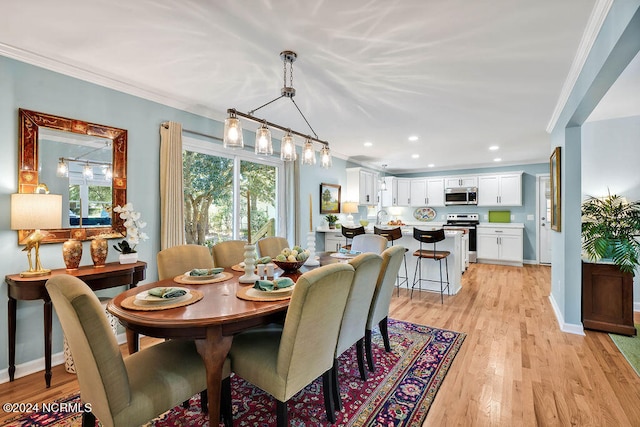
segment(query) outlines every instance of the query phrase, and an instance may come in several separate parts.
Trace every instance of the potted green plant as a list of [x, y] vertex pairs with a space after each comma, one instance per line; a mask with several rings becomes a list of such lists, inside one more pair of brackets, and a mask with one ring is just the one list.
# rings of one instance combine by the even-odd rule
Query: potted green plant
[[328, 222], [330, 230], [331, 229], [335, 229], [335, 225], [338, 219], [337, 215], [329, 214], [325, 216], [325, 220]]
[[619, 267], [622, 272], [633, 273], [640, 263], [640, 241], [636, 239], [640, 234], [640, 202], [627, 202], [623, 197], [609, 194], [604, 198], [590, 197], [582, 203], [582, 247], [584, 252], [591, 261], [598, 261], [602, 259], [610, 260]]
[[633, 316], [633, 280], [634, 270], [639, 266], [640, 250], [640, 242], [636, 239], [640, 234], [640, 202], [628, 203], [623, 197], [609, 194], [605, 198], [590, 197], [582, 203], [582, 218], [581, 231], [583, 252], [591, 262], [583, 261], [582, 266], [582, 323], [584, 328], [625, 335], [636, 335]]

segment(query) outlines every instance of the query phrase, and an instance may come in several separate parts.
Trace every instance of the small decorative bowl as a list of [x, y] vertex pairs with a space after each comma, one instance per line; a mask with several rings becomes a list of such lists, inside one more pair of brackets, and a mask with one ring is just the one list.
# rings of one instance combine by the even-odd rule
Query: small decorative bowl
[[367, 227], [369, 225], [369, 221], [367, 220], [360, 220], [359, 222], [361, 226]]
[[273, 260], [272, 262], [274, 263], [285, 272], [288, 273], [292, 273], [297, 271], [306, 261], [281, 261]]

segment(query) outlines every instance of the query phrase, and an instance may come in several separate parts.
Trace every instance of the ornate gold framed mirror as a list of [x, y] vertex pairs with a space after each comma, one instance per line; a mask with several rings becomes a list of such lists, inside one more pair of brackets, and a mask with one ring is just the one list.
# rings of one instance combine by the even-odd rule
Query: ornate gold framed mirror
[[[19, 150], [18, 193], [34, 193], [39, 183], [45, 183], [54, 194], [63, 193], [63, 229], [47, 230], [48, 234], [41, 243], [63, 242], [69, 239], [86, 240], [98, 235], [109, 237], [121, 237], [124, 231], [123, 220], [111, 210], [115, 206], [125, 204], [127, 199], [127, 130], [23, 109], [19, 109]], [[68, 168], [65, 175], [59, 171], [62, 164], [66, 167], [72, 164], [86, 172], [101, 167], [102, 172], [97, 178], [90, 174], [71, 176]], [[18, 230], [18, 242], [22, 242], [34, 230]], [[111, 189], [111, 196], [109, 201], [109, 185]]]

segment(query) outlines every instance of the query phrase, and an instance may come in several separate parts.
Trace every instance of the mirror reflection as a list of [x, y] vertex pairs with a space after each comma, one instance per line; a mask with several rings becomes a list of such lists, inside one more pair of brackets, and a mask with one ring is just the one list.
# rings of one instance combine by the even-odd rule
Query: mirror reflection
[[112, 140], [105, 138], [71, 133], [44, 128], [39, 132], [40, 181], [48, 183], [50, 192], [63, 195], [63, 227], [83, 227], [110, 226], [112, 213]]

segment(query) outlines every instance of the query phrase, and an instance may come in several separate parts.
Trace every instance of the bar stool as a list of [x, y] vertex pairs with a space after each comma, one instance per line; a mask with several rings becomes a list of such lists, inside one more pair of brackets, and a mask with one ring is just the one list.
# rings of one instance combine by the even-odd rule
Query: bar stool
[[[402, 238], [402, 231], [400, 227], [397, 227], [389, 229], [382, 229], [374, 226], [374, 233], [384, 237], [391, 242], [391, 246], [394, 246], [394, 241]], [[400, 287], [403, 283], [407, 283], [408, 288], [408, 275], [406, 261], [406, 252], [408, 252], [408, 248], [405, 248], [405, 252], [403, 255], [404, 266], [405, 276], [397, 275], [397, 283], [396, 281], [397, 294], [399, 297], [399, 291]]]
[[364, 226], [357, 227], [353, 228], [342, 226], [341, 229], [342, 234], [346, 239], [346, 244], [341, 248], [349, 250], [351, 249], [351, 244], [349, 243], [349, 239], [353, 239], [356, 235], [365, 234], [365, 231]]
[[[418, 257], [411, 293], [411, 299], [416, 285], [416, 274], [419, 274], [417, 282], [420, 290], [422, 281], [428, 281], [437, 282], [437, 280], [427, 279], [422, 279], [422, 259], [432, 259], [439, 262], [440, 274], [440, 283], [441, 303], [443, 303], [443, 296], [445, 288], [449, 296], [448, 256], [450, 255], [450, 251], [438, 251], [436, 248], [436, 243], [445, 240], [445, 233], [443, 229], [428, 231], [414, 228], [413, 234], [414, 238], [420, 242], [419, 249], [413, 252], [413, 256]], [[442, 271], [442, 260], [445, 259], [446, 281], [446, 286], [444, 286]], [[428, 244], [433, 244], [433, 249], [423, 249], [423, 243]]]

